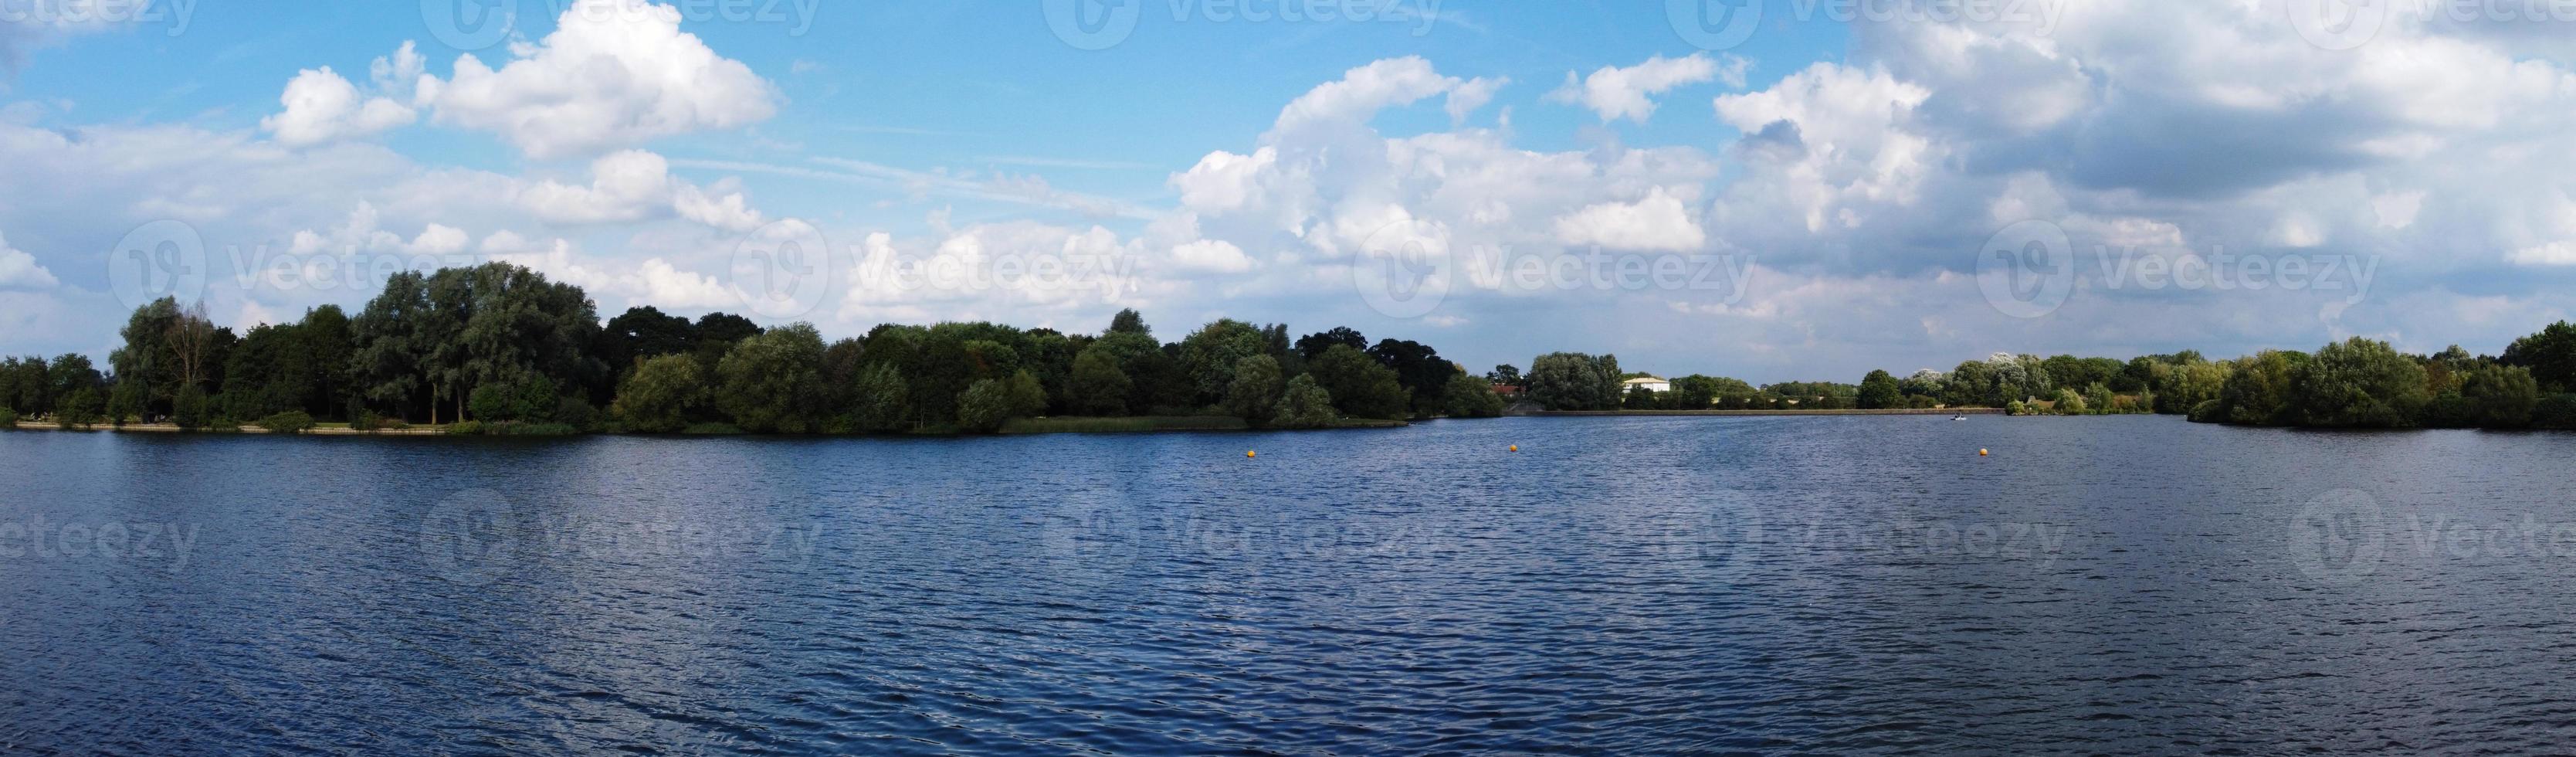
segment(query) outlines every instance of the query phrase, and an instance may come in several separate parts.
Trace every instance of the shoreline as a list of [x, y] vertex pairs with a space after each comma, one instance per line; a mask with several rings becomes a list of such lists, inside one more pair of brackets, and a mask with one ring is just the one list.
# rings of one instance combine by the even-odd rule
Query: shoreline
[[1620, 410], [1598, 411], [1538, 411], [1510, 414], [1510, 417], [1641, 417], [1674, 416], [1678, 417], [1709, 416], [1897, 416], [1981, 415], [2008, 416], [2007, 410], [1991, 408], [1920, 409], [1902, 409], [1764, 410]]
[[[1026, 436], [1068, 434], [1123, 434], [1377, 430], [1409, 427], [1420, 421], [1346, 419], [1330, 427], [1310, 429], [1253, 428], [1237, 419], [1215, 416], [1144, 416], [1119, 418], [1081, 417], [1018, 419], [991, 436]], [[1978, 408], [1954, 410], [1893, 409], [1881, 410], [1542, 411], [1508, 414], [1503, 417], [1570, 418], [1595, 417], [1794, 416], [1875, 416], [2008, 415], [2001, 409]], [[401, 429], [361, 431], [344, 428], [314, 428], [294, 435], [340, 437], [490, 437], [557, 438], [597, 436], [622, 436], [692, 438], [720, 438], [765, 436], [828, 437], [912, 437], [973, 436], [962, 433], [864, 434], [817, 434], [795, 435], [738, 433], [676, 434], [650, 434], [623, 432], [587, 432], [557, 435], [451, 434], [445, 426], [424, 426]], [[276, 435], [267, 429], [246, 425], [237, 429], [184, 432], [173, 424], [94, 424], [63, 428], [52, 422], [21, 421], [14, 426], [15, 431], [50, 432], [223, 435]], [[1426, 420], [1491, 420], [1442, 418]]]

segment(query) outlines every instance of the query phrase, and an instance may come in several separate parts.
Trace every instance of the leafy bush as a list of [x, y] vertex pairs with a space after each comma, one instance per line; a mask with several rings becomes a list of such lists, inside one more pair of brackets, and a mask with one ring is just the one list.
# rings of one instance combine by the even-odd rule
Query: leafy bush
[[445, 433], [452, 435], [482, 435], [485, 430], [484, 424], [477, 421], [461, 421], [445, 426]]
[[315, 428], [315, 421], [308, 413], [301, 411], [290, 411], [272, 415], [257, 422], [257, 425], [273, 434], [300, 434]]
[[1280, 428], [1299, 429], [1323, 428], [1332, 426], [1338, 419], [1330, 394], [1311, 375], [1300, 375], [1286, 383], [1282, 398], [1274, 413], [1273, 425]]
[[1494, 392], [1491, 384], [1483, 379], [1461, 373], [1452, 378], [1444, 390], [1444, 408], [1447, 415], [1456, 418], [1489, 418], [1501, 416], [1504, 407], [1501, 397]]
[[5, 407], [0, 407], [0, 431], [15, 430], [20, 415], [13, 409]]
[[1001, 382], [988, 379], [976, 382], [958, 397], [957, 415], [959, 425], [969, 432], [988, 433], [998, 431], [1011, 416], [1011, 400], [1007, 386]]
[[2576, 394], [2563, 393], [2552, 395], [2538, 402], [2532, 413], [2532, 426], [2536, 428], [2559, 430], [2576, 430]]
[[2196, 423], [2219, 423], [2225, 421], [2224, 414], [2227, 407], [2224, 400], [2211, 399], [2200, 403], [2192, 407], [2187, 416], [2188, 421]]
[[685, 428], [681, 433], [689, 435], [740, 435], [746, 432], [741, 428], [729, 423], [697, 423]]
[[213, 420], [212, 403], [202, 390], [191, 386], [179, 390], [174, 401], [172, 422], [182, 431], [198, 431], [210, 426]]

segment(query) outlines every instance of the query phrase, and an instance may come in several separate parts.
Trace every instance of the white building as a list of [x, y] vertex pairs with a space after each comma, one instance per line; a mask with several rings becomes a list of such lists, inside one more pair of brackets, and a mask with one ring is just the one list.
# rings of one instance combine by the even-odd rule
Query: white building
[[1650, 377], [1641, 377], [1624, 381], [1624, 391], [1634, 391], [1638, 389], [1658, 393], [1671, 391], [1672, 387], [1668, 380]]

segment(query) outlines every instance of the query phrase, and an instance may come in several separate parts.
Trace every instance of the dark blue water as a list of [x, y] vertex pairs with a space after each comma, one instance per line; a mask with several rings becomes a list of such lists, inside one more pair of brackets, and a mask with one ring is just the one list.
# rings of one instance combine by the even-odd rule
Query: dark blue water
[[2566, 491], [2576, 435], [2475, 433], [2331, 434], [2196, 427], [2173, 419], [1643, 418], [1449, 422], [1372, 432], [880, 440], [443, 440], [0, 433], [0, 753], [223, 754], [239, 753], [1392, 752], [2529, 752], [2562, 750], [2576, 730], [2576, 509]]

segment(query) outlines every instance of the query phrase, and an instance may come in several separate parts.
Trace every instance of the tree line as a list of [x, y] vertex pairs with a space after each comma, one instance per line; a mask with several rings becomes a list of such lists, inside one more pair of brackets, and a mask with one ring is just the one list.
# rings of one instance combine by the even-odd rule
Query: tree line
[[2268, 351], [2232, 360], [2211, 360], [2194, 351], [2121, 359], [2067, 355], [2050, 357], [2005, 353], [1963, 362], [1950, 371], [1922, 370], [1901, 378], [1885, 370], [1872, 371], [1858, 383], [1786, 382], [1756, 387], [1738, 379], [1693, 375], [1671, 380], [1668, 391], [1625, 390], [1624, 380], [1648, 375], [1622, 372], [1615, 356], [1562, 353], [1539, 357], [1526, 374], [1514, 365], [1497, 366], [1486, 379], [1544, 410], [1700, 410], [1997, 408], [2017, 414], [2169, 414], [2201, 422], [2269, 426], [2389, 428], [2576, 429], [2576, 326], [2562, 321], [2514, 342], [2501, 356], [2473, 356], [2456, 345], [2434, 355], [2401, 354], [2386, 343], [2357, 337], [2310, 352]]
[[1354, 329], [1337, 328], [1291, 340], [1288, 327], [1219, 319], [1167, 344], [1132, 310], [1119, 313], [1101, 334], [1071, 334], [982, 322], [878, 326], [862, 337], [827, 342], [810, 323], [767, 329], [739, 316], [715, 312], [692, 321], [640, 306], [602, 322], [584, 291], [515, 264], [398, 273], [354, 318], [335, 306], [316, 307], [295, 323], [258, 326], [243, 334], [213, 324], [202, 310], [165, 297], [132, 313], [104, 373], [84, 357], [10, 358], [0, 368], [0, 413], [53, 418], [66, 425], [167, 421], [189, 430], [256, 424], [296, 430], [335, 418], [359, 429], [444, 423], [452, 433], [702, 432], [809, 433], [990, 432], [1017, 417], [1228, 414], [1257, 427], [1320, 428], [1355, 420], [1499, 416], [1504, 404], [1490, 386], [1419, 342], [1389, 339], [1372, 343]]
[[2401, 354], [2383, 342], [2355, 338], [2308, 352], [2272, 351], [2216, 362], [2192, 351], [2127, 359], [2003, 354], [1901, 377], [1874, 370], [1857, 383], [1789, 382], [1761, 385], [1699, 374], [1672, 379], [1665, 391], [1632, 390], [1616, 356], [1557, 352], [1474, 376], [1418, 341], [1370, 340], [1346, 327], [1291, 338], [1287, 325], [1217, 320], [1167, 344], [1133, 310], [1122, 311], [1097, 335], [978, 322], [879, 326], [861, 337], [827, 342], [810, 323], [767, 329], [738, 315], [712, 313], [693, 320], [638, 306], [602, 323], [585, 292], [517, 265], [396, 273], [355, 317], [326, 304], [293, 323], [256, 326], [243, 333], [214, 325], [202, 307], [164, 297], [132, 312], [104, 371], [81, 354], [0, 359], [0, 428], [28, 416], [70, 425], [166, 421], [188, 430], [256, 425], [295, 431], [334, 419], [364, 430], [427, 423], [466, 433], [682, 432], [829, 433], [990, 432], [1023, 417], [1233, 416], [1255, 427], [1320, 428], [1361, 420], [1499, 416], [1510, 401], [1545, 410], [2002, 408], [2018, 414], [2160, 413], [2213, 423], [2314, 427], [2576, 428], [2576, 326], [2561, 322], [2515, 342], [2500, 356], [2473, 356], [2456, 346], [2431, 356]]

